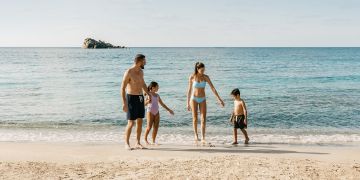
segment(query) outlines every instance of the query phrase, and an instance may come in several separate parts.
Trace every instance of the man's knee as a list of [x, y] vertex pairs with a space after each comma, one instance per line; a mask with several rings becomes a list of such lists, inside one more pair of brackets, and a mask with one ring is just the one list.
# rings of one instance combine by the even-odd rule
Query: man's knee
[[134, 121], [132, 120], [128, 120], [128, 127], [131, 128], [134, 126]]

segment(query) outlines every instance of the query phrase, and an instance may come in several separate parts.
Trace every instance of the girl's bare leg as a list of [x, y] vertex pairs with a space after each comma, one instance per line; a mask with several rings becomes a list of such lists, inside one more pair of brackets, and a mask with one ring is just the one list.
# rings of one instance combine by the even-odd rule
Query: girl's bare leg
[[157, 134], [159, 127], [160, 118], [160, 114], [159, 113], [155, 116], [153, 126], [152, 139], [152, 143], [155, 144], [156, 144], [155, 142]]
[[147, 112], [147, 127], [145, 133], [145, 141], [147, 145], [151, 145], [150, 144], [147, 139], [148, 137], [148, 135], [153, 125], [154, 117], [150, 112]]

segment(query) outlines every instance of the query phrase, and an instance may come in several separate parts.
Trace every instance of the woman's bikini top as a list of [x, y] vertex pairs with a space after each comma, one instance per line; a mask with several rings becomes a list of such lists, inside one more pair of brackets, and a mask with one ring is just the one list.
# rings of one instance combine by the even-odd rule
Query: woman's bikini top
[[206, 84], [206, 81], [202, 81], [198, 82], [195, 80], [193, 82], [193, 87], [196, 88], [205, 88]]

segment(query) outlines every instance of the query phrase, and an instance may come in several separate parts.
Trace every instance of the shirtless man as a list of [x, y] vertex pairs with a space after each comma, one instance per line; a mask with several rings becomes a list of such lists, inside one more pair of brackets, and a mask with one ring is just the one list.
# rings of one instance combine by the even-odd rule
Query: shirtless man
[[123, 111], [127, 113], [127, 118], [128, 122], [127, 126], [125, 130], [125, 149], [131, 150], [134, 149], [130, 147], [129, 139], [130, 139], [131, 132], [136, 120], [137, 137], [137, 143], [135, 147], [137, 149], [145, 149], [140, 142], [140, 138], [142, 130], [142, 124], [145, 113], [144, 100], [143, 91], [151, 97], [149, 94], [146, 84], [145, 85], [143, 70], [146, 63], [145, 56], [141, 54], [137, 54], [134, 60], [134, 65], [125, 72], [123, 78], [121, 87], [121, 91], [123, 106]]

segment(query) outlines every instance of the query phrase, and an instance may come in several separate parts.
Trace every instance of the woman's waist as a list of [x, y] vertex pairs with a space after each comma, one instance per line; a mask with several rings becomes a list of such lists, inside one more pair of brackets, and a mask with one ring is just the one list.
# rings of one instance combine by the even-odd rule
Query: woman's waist
[[199, 97], [205, 97], [206, 96], [205, 91], [201, 91], [197, 90], [196, 92], [195, 90], [192, 94], [192, 96]]

